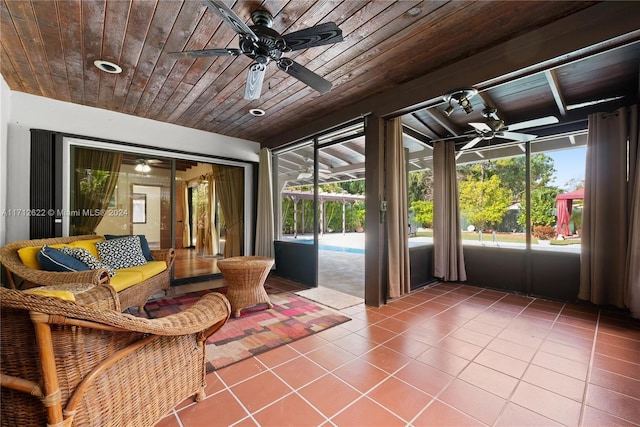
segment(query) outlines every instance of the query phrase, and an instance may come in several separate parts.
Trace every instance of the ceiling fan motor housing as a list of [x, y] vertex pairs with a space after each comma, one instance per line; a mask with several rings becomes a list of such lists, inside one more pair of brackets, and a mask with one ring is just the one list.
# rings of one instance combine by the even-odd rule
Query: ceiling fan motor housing
[[266, 64], [272, 60], [277, 61], [282, 56], [282, 51], [286, 45], [279, 33], [271, 28], [259, 25], [255, 25], [250, 27], [259, 39], [254, 41], [250, 38], [245, 36], [241, 36], [240, 48], [244, 54], [262, 64]]

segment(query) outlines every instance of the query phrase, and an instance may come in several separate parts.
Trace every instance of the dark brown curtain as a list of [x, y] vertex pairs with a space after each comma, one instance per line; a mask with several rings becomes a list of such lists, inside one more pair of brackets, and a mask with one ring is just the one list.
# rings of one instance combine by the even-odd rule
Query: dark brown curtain
[[244, 223], [243, 225], [244, 188], [243, 169], [239, 167], [216, 165], [212, 165], [214, 179], [226, 228], [226, 236], [224, 252], [224, 258], [242, 255], [242, 242]]
[[106, 210], [116, 188], [123, 155], [119, 153], [83, 148], [74, 148], [76, 179], [74, 193], [75, 210], [80, 210], [81, 214], [73, 217], [71, 235], [95, 234], [95, 230], [104, 217], [101, 213]]

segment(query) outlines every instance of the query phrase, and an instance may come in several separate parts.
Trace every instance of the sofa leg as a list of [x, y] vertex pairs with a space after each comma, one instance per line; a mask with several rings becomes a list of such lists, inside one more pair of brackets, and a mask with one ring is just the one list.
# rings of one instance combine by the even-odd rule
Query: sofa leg
[[141, 304], [143, 305], [138, 306], [138, 313], [143, 314], [141, 313], [145, 313], [144, 308], [145, 304]]
[[202, 388], [196, 392], [195, 399], [196, 402], [199, 402], [205, 399], [206, 397], [205, 389], [204, 387]]

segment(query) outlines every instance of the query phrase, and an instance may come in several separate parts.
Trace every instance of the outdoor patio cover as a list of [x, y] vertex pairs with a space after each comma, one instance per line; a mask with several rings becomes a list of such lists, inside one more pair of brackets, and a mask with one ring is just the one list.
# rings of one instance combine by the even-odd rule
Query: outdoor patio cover
[[569, 225], [572, 209], [572, 203], [574, 199], [584, 199], [584, 187], [567, 193], [560, 194], [556, 196], [557, 201], [558, 229], [558, 233], [567, 236], [571, 235], [569, 229]]

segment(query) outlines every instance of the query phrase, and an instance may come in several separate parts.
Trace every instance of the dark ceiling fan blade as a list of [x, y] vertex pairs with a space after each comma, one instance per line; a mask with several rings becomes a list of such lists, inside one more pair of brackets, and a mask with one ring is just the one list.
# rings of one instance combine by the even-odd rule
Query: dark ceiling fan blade
[[258, 38], [254, 32], [247, 26], [245, 22], [238, 17], [222, 0], [201, 0], [209, 9], [215, 13], [229, 25], [231, 26], [234, 31], [241, 35], [245, 35], [254, 40], [258, 40]]
[[172, 52], [168, 53], [168, 56], [175, 59], [193, 59], [202, 57], [219, 56], [237, 56], [242, 54], [242, 51], [238, 49], [228, 49], [221, 48], [217, 49], [209, 49], [194, 51], [176, 52]]
[[285, 41], [287, 46], [287, 50], [298, 50], [318, 46], [335, 43], [343, 41], [342, 31], [334, 22], [329, 22], [290, 33], [282, 36]]
[[296, 62], [288, 58], [282, 58], [277, 63], [278, 68], [317, 91], [323, 94], [329, 92], [332, 87], [332, 83]]
[[244, 99], [251, 100], [259, 99], [261, 92], [265, 74], [266, 68], [265, 64], [253, 63], [249, 68], [245, 89]]

